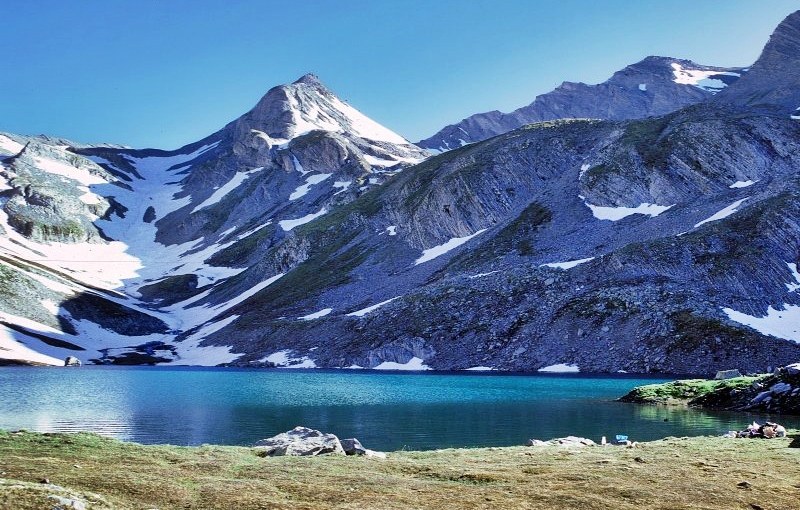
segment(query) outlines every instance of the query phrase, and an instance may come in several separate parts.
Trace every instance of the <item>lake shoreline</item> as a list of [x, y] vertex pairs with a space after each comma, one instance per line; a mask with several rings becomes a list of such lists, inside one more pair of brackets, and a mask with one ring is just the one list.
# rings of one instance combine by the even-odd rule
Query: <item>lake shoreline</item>
[[[530, 508], [532, 503], [536, 508], [663, 508], [665, 502], [683, 508], [741, 508], [754, 503], [765, 508], [789, 508], [796, 500], [796, 480], [800, 473], [794, 448], [800, 445], [800, 433], [792, 429], [784, 439], [726, 439], [721, 437], [667, 438], [638, 444], [636, 448], [612, 447], [531, 447], [470, 448], [391, 452], [386, 459], [345, 456], [305, 457], [259, 457], [252, 448], [231, 446], [183, 447], [129, 443], [85, 433], [72, 434], [0, 433], [0, 506], [24, 510], [41, 508], [51, 495], [85, 502], [87, 510], [150, 508], [254, 509], [259, 508], [348, 508], [355, 504], [375, 508]], [[774, 476], [761, 476], [765, 465]]]

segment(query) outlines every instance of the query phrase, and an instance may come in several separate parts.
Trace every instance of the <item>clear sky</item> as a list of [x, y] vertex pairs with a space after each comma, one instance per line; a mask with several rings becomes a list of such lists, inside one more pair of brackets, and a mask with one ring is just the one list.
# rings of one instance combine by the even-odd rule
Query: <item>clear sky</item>
[[413, 141], [432, 135], [438, 129], [474, 113], [496, 109], [506, 111], [522, 106], [566, 80], [598, 83], [608, 78], [613, 72], [648, 55], [676, 56], [709, 65], [744, 66], [753, 63], [775, 26], [800, 5], [797, 0], [313, 0], [256, 1], [158, 0], [0, 0], [0, 131], [61, 136], [82, 142], [113, 142], [139, 147], [175, 148], [208, 135], [251, 108], [268, 89], [312, 71], [337, 94], [368, 115]]

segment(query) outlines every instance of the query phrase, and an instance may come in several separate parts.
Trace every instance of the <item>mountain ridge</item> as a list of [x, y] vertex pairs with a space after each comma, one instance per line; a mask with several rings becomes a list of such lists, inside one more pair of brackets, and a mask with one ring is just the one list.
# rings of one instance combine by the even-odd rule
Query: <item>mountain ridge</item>
[[[795, 361], [800, 354], [800, 201], [800, 124], [791, 117], [782, 83], [794, 84], [792, 73], [769, 62], [783, 57], [790, 68], [795, 60], [770, 44], [742, 79], [717, 68], [689, 67], [688, 61], [653, 59], [618, 75], [627, 92], [656, 93], [656, 84], [640, 89], [641, 67], [654, 66], [674, 88], [703, 99], [661, 115], [637, 119], [557, 119], [538, 122], [430, 157], [398, 135], [374, 127], [310, 75], [269, 90], [250, 111], [204, 139], [174, 151], [67, 146], [42, 139], [0, 135], [0, 210], [0, 357], [55, 364], [69, 353], [95, 363], [232, 365], [256, 367], [546, 371], [633, 372], [698, 373], [734, 367], [756, 372]], [[794, 33], [795, 16], [777, 28], [777, 42]]]
[[447, 126], [435, 134], [416, 143], [422, 148], [439, 151], [446, 150], [501, 134], [530, 123], [563, 118], [599, 118], [613, 120], [624, 120], [661, 115], [703, 101], [737, 79], [744, 72], [744, 68], [725, 68], [700, 65], [688, 60], [667, 57], [649, 56], [616, 72], [605, 82], [595, 85], [566, 81], [550, 92], [538, 95], [532, 103], [507, 113], [497, 111], [475, 114], [455, 124]]

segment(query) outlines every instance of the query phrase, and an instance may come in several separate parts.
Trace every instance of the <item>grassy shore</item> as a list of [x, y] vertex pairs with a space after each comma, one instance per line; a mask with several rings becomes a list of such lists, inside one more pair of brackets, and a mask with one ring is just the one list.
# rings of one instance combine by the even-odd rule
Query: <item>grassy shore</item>
[[390, 453], [386, 460], [356, 457], [262, 458], [245, 447], [202, 446], [198, 447], [148, 446], [117, 441], [90, 434], [49, 434], [0, 432], [0, 508], [17, 510], [40, 509], [52, 510], [59, 502], [50, 496], [86, 501], [86, 509], [325, 509], [455, 509], [459, 508], [546, 509], [783, 509], [798, 508], [800, 497], [800, 450], [789, 447], [800, 445], [800, 436], [768, 440], [710, 438], [669, 438], [628, 449], [621, 447], [594, 447], [574, 449], [559, 447], [514, 447]]

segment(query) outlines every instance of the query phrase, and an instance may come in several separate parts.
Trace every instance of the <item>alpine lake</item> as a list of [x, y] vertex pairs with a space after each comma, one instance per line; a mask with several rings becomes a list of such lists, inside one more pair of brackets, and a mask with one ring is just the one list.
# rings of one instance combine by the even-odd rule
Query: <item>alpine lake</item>
[[248, 445], [300, 425], [336, 434], [339, 438], [356, 437], [368, 448], [385, 451], [523, 445], [529, 438], [546, 439], [575, 435], [599, 441], [602, 436], [627, 435], [632, 441], [646, 441], [671, 436], [723, 435], [726, 431], [743, 429], [749, 422], [771, 419], [793, 428], [800, 428], [800, 417], [783, 417], [737, 412], [714, 412], [678, 407], [636, 405], [614, 401], [636, 386], [675, 379], [631, 375], [458, 373], [406, 373], [358, 370], [302, 370], [175, 367], [125, 367], [91, 366], [75, 368], [0, 367], [0, 429], [46, 432], [90, 431], [120, 439], [148, 444], [198, 445], [203, 444]]

